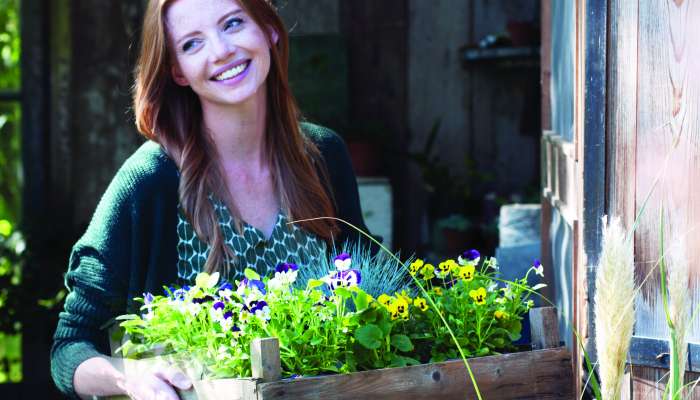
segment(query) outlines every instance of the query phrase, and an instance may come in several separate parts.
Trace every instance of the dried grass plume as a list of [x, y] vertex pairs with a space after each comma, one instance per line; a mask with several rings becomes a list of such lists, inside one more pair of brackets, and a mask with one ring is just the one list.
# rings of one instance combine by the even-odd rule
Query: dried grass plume
[[622, 226], [619, 218], [611, 218], [606, 226], [604, 217], [602, 252], [596, 272], [596, 287], [594, 299], [595, 329], [601, 388], [603, 400], [616, 400], [621, 398], [621, 385], [635, 320], [634, 301], [635, 295], [634, 272], [634, 242]]

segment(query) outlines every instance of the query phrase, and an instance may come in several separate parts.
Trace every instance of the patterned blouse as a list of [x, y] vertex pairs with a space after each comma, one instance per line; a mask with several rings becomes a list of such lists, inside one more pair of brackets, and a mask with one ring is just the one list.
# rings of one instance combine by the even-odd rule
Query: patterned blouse
[[[243, 222], [241, 235], [237, 233], [234, 224], [234, 219], [225, 204], [213, 199], [211, 200], [219, 219], [219, 226], [223, 234], [226, 245], [232, 249], [236, 257], [236, 264], [229, 268], [229, 274], [226, 278], [231, 282], [244, 278], [243, 271], [246, 267], [254, 269], [262, 276], [271, 275], [278, 263], [289, 262], [304, 265], [324, 257], [326, 252], [326, 243], [315, 235], [306, 231], [294, 224], [287, 224], [288, 220], [282, 211], [279, 212], [270, 238], [266, 238], [261, 230]], [[178, 237], [178, 278], [186, 283], [192, 283], [197, 273], [202, 271], [210, 250], [210, 246], [199, 240], [192, 226], [179, 208], [177, 229]]]

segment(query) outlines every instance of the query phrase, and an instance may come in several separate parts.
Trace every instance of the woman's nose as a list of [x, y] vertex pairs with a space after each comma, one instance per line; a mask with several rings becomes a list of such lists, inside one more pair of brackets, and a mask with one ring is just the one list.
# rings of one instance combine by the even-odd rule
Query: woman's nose
[[235, 52], [236, 48], [235, 44], [231, 43], [230, 39], [225, 38], [221, 35], [216, 35], [211, 42], [211, 55], [214, 62], [218, 62], [227, 61]]

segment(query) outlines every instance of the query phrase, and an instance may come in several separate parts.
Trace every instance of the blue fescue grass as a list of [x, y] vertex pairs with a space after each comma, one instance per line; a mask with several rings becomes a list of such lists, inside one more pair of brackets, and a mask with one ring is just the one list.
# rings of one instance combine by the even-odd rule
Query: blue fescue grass
[[[335, 248], [329, 256], [311, 265], [300, 266], [296, 282], [297, 287], [305, 288], [309, 279], [318, 279], [329, 274], [336, 269], [332, 261], [338, 254], [345, 253], [350, 254], [352, 261], [351, 268], [360, 270], [362, 280], [359, 285], [361, 289], [375, 298], [384, 293], [392, 294], [405, 289], [409, 289], [411, 279], [406, 272], [405, 267], [396, 260], [401, 258], [397, 252], [396, 258], [382, 251], [373, 256], [369, 247], [366, 242], [352, 243], [344, 243], [339, 250]], [[410, 257], [403, 265], [408, 265], [414, 258]]]

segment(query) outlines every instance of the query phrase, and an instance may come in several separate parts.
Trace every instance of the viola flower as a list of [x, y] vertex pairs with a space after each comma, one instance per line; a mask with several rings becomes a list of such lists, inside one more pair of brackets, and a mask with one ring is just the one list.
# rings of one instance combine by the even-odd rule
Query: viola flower
[[423, 267], [424, 263], [425, 262], [421, 259], [415, 259], [410, 265], [409, 269], [409, 273], [413, 276], [415, 276], [418, 271]]
[[342, 253], [340, 254], [334, 258], [334, 264], [337, 270], [340, 271], [345, 271], [351, 268], [352, 260], [348, 253]]
[[494, 317], [498, 319], [507, 319], [509, 315], [508, 314], [507, 312], [500, 310], [496, 310], [494, 313]]
[[144, 304], [145, 305], [149, 305], [153, 302], [154, 298], [154, 297], [151, 293], [147, 292], [143, 294]]
[[377, 301], [382, 305], [387, 308], [392, 301], [392, 297], [387, 295], [388, 294], [382, 294], [378, 297]]
[[421, 274], [424, 280], [430, 280], [434, 278], [435, 276], [435, 269], [433, 265], [431, 264], [424, 264], [420, 271]]
[[397, 298], [401, 298], [408, 304], [410, 304], [413, 300], [408, 294], [406, 290], [402, 290], [401, 292], [397, 292], [396, 295]]
[[508, 299], [513, 299], [514, 295], [514, 294], [510, 285], [511, 284], [506, 284], [506, 287], [501, 289], [505, 298]]
[[477, 305], [482, 305], [486, 303], [486, 299], [487, 293], [485, 288], [483, 287], [479, 287], [479, 288], [475, 290], [471, 290], [469, 293], [470, 297], [474, 300]]
[[453, 259], [449, 259], [439, 263], [438, 268], [440, 272], [440, 277], [444, 279], [448, 275], [457, 268], [457, 272], [458, 270], [458, 265]]
[[465, 265], [478, 265], [480, 258], [480, 254], [476, 249], [473, 249], [466, 251], [458, 257], [458, 261], [460, 265], [464, 266]]
[[497, 282], [493, 282], [488, 286], [487, 290], [488, 292], [492, 292], [498, 289], [498, 284]]
[[276, 266], [275, 270], [274, 277], [267, 282], [271, 290], [277, 290], [288, 287], [295, 282], [297, 277], [298, 271], [298, 265], [291, 263], [281, 263]]
[[436, 294], [438, 296], [442, 296], [443, 292], [441, 287], [434, 287], [432, 290], [434, 294]]
[[214, 297], [208, 294], [203, 295], [199, 294], [195, 296], [197, 296], [192, 299], [192, 303], [197, 304], [202, 304], [208, 302], [214, 301], [215, 299]]
[[390, 304], [388, 309], [390, 313], [392, 320], [400, 319], [404, 320], [408, 320], [408, 304], [403, 297], [398, 297]]
[[529, 300], [524, 303], [529, 310], [531, 308], [534, 307], [534, 301], [530, 299], [531, 300]]
[[236, 292], [239, 296], [250, 296], [251, 294], [255, 297], [259, 297], [259, 295], [265, 295], [266, 293], [265, 285], [262, 281], [253, 279], [245, 278], [239, 282]]
[[154, 314], [153, 311], [153, 307], [152, 302], [153, 304], [154, 297], [151, 293], [147, 292], [143, 294], [144, 304], [145, 308], [148, 309], [146, 313], [141, 316], [145, 320], [151, 320]]
[[473, 280], [475, 272], [475, 266], [470, 264], [468, 264], [459, 268], [459, 278], [465, 281], [469, 281]]
[[266, 321], [270, 319], [270, 311], [267, 303], [263, 300], [258, 300], [260, 301], [255, 301], [251, 302], [249, 312], [257, 317]]
[[429, 308], [426, 300], [422, 298], [418, 297], [419, 298], [414, 299], [413, 304], [417, 307], [422, 311], [424, 312], [428, 310], [428, 308]]
[[328, 284], [331, 290], [334, 290], [338, 287], [351, 287], [358, 286], [361, 282], [361, 272], [356, 269], [350, 269], [352, 270], [339, 271], [331, 275], [327, 281]]
[[540, 260], [536, 259], [535, 259], [533, 263], [532, 269], [535, 271], [536, 275], [538, 275], [544, 278], [543, 267], [541, 263]]

